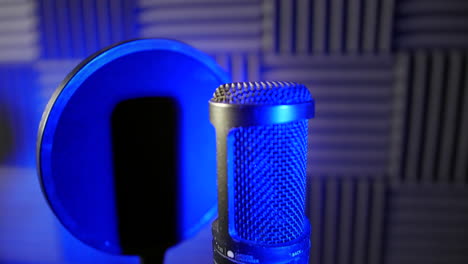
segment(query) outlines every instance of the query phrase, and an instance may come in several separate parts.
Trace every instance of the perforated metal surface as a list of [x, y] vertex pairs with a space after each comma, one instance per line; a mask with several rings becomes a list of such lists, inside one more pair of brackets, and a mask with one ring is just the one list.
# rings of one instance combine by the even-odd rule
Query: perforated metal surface
[[300, 103], [312, 100], [310, 93], [307, 87], [301, 84], [290, 82], [239, 82], [226, 84], [219, 87], [216, 90], [211, 101], [219, 103], [246, 104], [289, 104]]
[[273, 245], [287, 242], [295, 239], [303, 232], [305, 221], [306, 169], [307, 139], [307, 120], [292, 123], [252, 127], [243, 127], [232, 130], [229, 136], [231, 144], [227, 147], [232, 149], [233, 162], [234, 200], [234, 231], [239, 238], [261, 244]]

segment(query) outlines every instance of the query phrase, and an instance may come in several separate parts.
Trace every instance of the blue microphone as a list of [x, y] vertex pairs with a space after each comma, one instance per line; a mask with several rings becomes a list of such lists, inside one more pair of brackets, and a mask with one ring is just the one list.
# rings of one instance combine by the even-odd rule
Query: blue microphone
[[314, 101], [307, 87], [301, 84], [290, 82], [241, 82], [224, 84], [218, 87], [209, 103], [210, 120], [216, 130], [218, 205], [218, 216], [212, 225], [214, 263], [220, 264], [229, 263], [258, 263], [265, 264], [308, 263], [310, 246], [310, 224], [305, 213], [307, 184], [306, 177], [308, 126], [308, 120], [314, 116]]

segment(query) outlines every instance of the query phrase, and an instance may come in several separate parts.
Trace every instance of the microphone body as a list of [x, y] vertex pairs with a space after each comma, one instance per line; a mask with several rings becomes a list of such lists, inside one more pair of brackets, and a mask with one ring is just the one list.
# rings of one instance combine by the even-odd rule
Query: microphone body
[[218, 217], [212, 225], [214, 263], [220, 264], [229, 263], [254, 263], [267, 264], [308, 263], [310, 244], [310, 225], [305, 213], [306, 195], [306, 178], [308, 119], [314, 116], [314, 102], [308, 90], [304, 85], [288, 82], [257, 82], [255, 83], [231, 83], [218, 87], [209, 103], [210, 109], [210, 120], [216, 129], [218, 202]]

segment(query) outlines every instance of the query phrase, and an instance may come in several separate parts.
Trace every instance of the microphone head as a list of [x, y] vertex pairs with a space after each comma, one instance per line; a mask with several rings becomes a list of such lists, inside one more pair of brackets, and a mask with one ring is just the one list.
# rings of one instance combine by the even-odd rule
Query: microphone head
[[211, 100], [211, 102], [217, 103], [236, 104], [272, 105], [285, 104], [295, 104], [304, 103], [312, 101], [312, 97], [308, 89], [305, 85], [293, 82], [265, 81], [267, 82], [239, 82], [229, 83], [219, 86], [215, 91]]
[[[286, 243], [300, 237], [303, 233], [307, 224], [305, 213], [307, 141], [307, 120], [301, 118], [290, 122], [261, 125], [242, 125], [230, 130], [228, 138], [228, 154], [231, 158], [228, 167], [232, 168], [232, 181], [234, 188], [232, 194], [233, 224], [233, 232], [237, 238], [263, 245], [274, 245]], [[215, 103], [241, 105], [242, 108], [249, 106], [253, 107], [255, 112], [265, 112], [264, 107], [268, 105], [280, 106], [285, 105], [297, 105], [306, 104], [312, 101], [312, 97], [307, 87], [301, 84], [290, 82], [238, 82], [222, 85], [217, 88], [211, 101]], [[231, 111], [236, 113], [236, 108]]]
[[293, 82], [238, 82], [221, 85], [216, 89], [210, 102], [210, 119], [217, 131], [218, 187], [218, 218], [213, 224], [213, 238], [214, 257], [216, 263], [307, 263], [310, 244], [310, 224], [305, 213], [306, 201], [308, 121], [314, 114], [314, 101], [307, 87]]

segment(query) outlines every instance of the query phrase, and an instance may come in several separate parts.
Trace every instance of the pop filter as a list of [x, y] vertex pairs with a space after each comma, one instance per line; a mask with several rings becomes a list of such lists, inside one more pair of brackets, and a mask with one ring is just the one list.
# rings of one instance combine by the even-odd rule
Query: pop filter
[[169, 247], [192, 236], [215, 217], [217, 200], [216, 192], [216, 146], [212, 139], [215, 135], [209, 122], [206, 101], [217, 86], [230, 81], [228, 76], [210, 57], [190, 46], [174, 40], [160, 39], [138, 39], [116, 44], [91, 56], [76, 67], [64, 80], [52, 96], [46, 107], [40, 125], [37, 143], [37, 166], [42, 189], [53, 212], [70, 233], [89, 246], [112, 254], [148, 256], [162, 254]]

